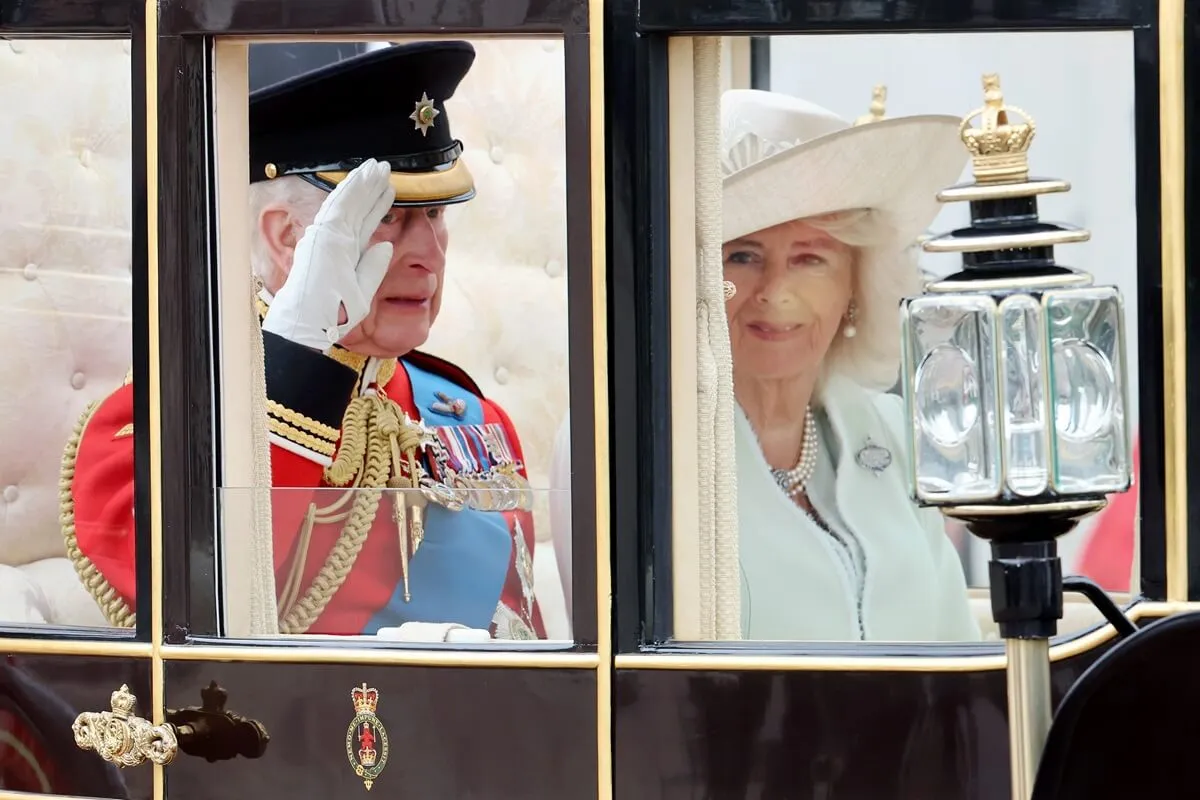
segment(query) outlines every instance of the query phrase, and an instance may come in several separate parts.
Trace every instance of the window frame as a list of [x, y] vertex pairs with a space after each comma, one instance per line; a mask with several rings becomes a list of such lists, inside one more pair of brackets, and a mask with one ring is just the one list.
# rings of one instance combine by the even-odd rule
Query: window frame
[[[634, 351], [651, 355], [635, 381], [616, 380], [613, 414], [637, 421], [638, 444], [629, 446], [640, 474], [618, 477], [641, 491], [620, 492], [614, 509], [617, 616], [615, 641], [619, 663], [636, 654], [673, 659], [680, 669], [688, 656], [721, 653], [740, 658], [847, 656], [857, 662], [900, 657], [923, 669], [942, 658], [979, 657], [980, 669], [1001, 651], [1002, 644], [914, 645], [784, 642], [682, 642], [672, 639], [675, 598], [672, 550], [681, 493], [670, 480], [679, 471], [670, 454], [682, 452], [672, 441], [694, 430], [672, 418], [684, 403], [671, 402], [672, 323], [668, 308], [689, 314], [694, 298], [672, 298], [666, 277], [690, 259], [671, 255], [671, 244], [689, 246], [694, 231], [678, 234], [668, 222], [687, 218], [691, 190], [671, 196], [667, 153], [675, 160], [680, 142], [670, 136], [668, 85], [690, 86], [690, 77], [673, 76], [667, 66], [669, 41], [701, 35], [751, 36], [751, 82], [760, 89], [768, 35], [931, 32], [962, 33], [1001, 29], [1013, 32], [1131, 30], [1134, 37], [1137, 228], [1140, 373], [1141, 487], [1167, 486], [1167, 492], [1147, 492], [1141, 500], [1141, 586], [1133, 604], [1200, 598], [1200, 587], [1187, 574], [1200, 575], [1198, 548], [1188, 548], [1185, 448], [1167, 443], [1165, 409], [1182, 398], [1182, 361], [1176, 361], [1172, 378], [1152, 379], [1166, 373], [1164, 337], [1178, 334], [1182, 320], [1162, 322], [1174, 312], [1162, 303], [1167, 280], [1177, 314], [1193, 290], [1184, 291], [1179, 260], [1164, 274], [1164, 240], [1179, 241], [1178, 220], [1161, 216], [1166, 159], [1160, 159], [1160, 96], [1159, 27], [1154, 6], [1130, 1], [1115, 5], [1083, 0], [1066, 11], [1053, 2], [1027, 3], [1025, 19], [996, 20], [973, 3], [939, 4], [837, 4], [803, 0], [767, 5], [724, 0], [700, 6], [659, 0], [610, 3], [608, 82], [612, 99], [608, 111], [613, 161], [638, 165], [642, 170], [610, 171], [610, 193], [630, 200], [609, 203], [614, 276], [636, 287], [635, 297], [655, 300], [633, 304], [630, 313], [639, 338]], [[1098, 634], [1094, 631], [1058, 636], [1059, 647], [1079, 648]]]
[[[130, 44], [131, 224], [131, 368], [135, 376], [151, 376], [152, 340], [148, 298], [150, 282], [150, 248], [147, 213], [149, 198], [147, 175], [147, 33], [144, 3], [126, 0], [60, 0], [56, 2], [9, 5], [0, 8], [0, 38], [9, 40], [82, 39], [128, 40]], [[137, 535], [135, 540], [136, 622], [134, 629], [107, 627], [75, 627], [0, 623], [0, 639], [52, 639], [70, 642], [135, 643], [144, 644], [150, 642], [153, 601], [150, 590], [152, 552], [150, 530], [151, 443], [147, 432], [151, 407], [157, 400], [143, 379], [141, 390], [134, 391], [135, 515]]]
[[226, 21], [205, 18], [203, 0], [191, 0], [162, 10], [159, 61], [162, 108], [159, 126], [161, 149], [160, 260], [163, 286], [185, 287], [173, 298], [164, 294], [160, 303], [164, 395], [176, 386], [163, 406], [163, 429], [188, 432], [163, 441], [164, 627], [167, 644], [264, 647], [318, 646], [322, 649], [471, 650], [470, 646], [437, 647], [424, 644], [320, 641], [304, 642], [304, 637], [239, 639], [222, 636], [219, 493], [222, 481], [219, 338], [217, 327], [219, 224], [215, 129], [216, 43], [266, 41], [374, 41], [418, 38], [553, 37], [563, 40], [566, 95], [568, 293], [572, 468], [572, 644], [553, 643], [508, 649], [504, 652], [595, 653], [600, 639], [597, 611], [597, 550], [608, 545], [607, 514], [598, 514], [598, 499], [608, 495], [606, 451], [597, 444], [597, 421], [606, 416], [607, 365], [595, 358], [593, 303], [603, 304], [603, 265], [594, 262], [592, 221], [593, 169], [589, 99], [590, 53], [587, 0], [569, 3], [503, 4], [481, 0], [459, 5], [439, 19], [433, 2], [406, 11], [369, 4], [280, 4], [251, 0], [233, 2]]

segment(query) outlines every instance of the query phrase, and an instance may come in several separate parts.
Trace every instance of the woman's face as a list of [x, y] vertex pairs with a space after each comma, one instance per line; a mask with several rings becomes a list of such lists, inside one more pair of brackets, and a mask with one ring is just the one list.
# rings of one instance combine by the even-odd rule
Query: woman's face
[[726, 303], [735, 371], [748, 378], [783, 379], [815, 373], [844, 320], [853, 293], [853, 249], [803, 221], [791, 221], [727, 242], [723, 248], [724, 278], [736, 285], [736, 295]]

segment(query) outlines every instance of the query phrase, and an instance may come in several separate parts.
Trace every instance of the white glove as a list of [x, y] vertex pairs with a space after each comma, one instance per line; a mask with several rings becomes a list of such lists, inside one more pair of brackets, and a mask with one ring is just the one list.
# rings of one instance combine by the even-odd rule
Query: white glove
[[391, 641], [420, 642], [426, 643], [435, 642], [470, 643], [486, 642], [492, 640], [488, 630], [468, 628], [459, 624], [446, 623], [407, 622], [398, 627], [380, 628], [376, 634], [378, 638]]
[[[390, 184], [390, 165], [369, 159], [353, 170], [328, 196], [296, 247], [291, 272], [271, 303], [261, 328], [298, 344], [326, 353], [368, 315], [375, 294], [384, 279], [393, 250], [392, 243], [380, 242], [368, 248], [369, 240], [394, 201], [395, 193]], [[339, 325], [339, 313], [344, 306], [346, 321]]]

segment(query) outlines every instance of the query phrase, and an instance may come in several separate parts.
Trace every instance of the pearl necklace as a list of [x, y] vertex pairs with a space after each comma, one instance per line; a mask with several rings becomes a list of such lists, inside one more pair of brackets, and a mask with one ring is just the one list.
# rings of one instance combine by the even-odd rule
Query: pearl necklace
[[815, 416], [810, 406], [806, 412], [802, 450], [795, 466], [789, 469], [772, 469], [772, 473], [779, 487], [793, 500], [804, 493], [807, 483], [815, 472], [818, 460], [819, 444]]

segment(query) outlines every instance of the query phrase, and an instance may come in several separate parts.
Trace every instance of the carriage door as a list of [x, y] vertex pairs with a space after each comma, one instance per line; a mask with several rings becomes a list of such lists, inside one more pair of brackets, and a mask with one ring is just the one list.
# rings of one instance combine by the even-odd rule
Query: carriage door
[[[375, 796], [609, 798], [606, 598], [607, 556], [608, 434], [601, 119], [590, 110], [602, 98], [601, 59], [587, 4], [465, 3], [452, 10], [345, 4], [276, 7], [196, 2], [148, 9], [145, 49], [114, 21], [111, 40], [0, 41], [0, 91], [20, 113], [4, 115], [15, 183], [4, 194], [5, 284], [18, 303], [10, 385], [39, 388], [12, 408], [7, 441], [22, 440], [3, 498], [7, 509], [0, 611], [13, 626], [0, 647], [0, 797], [19, 792], [122, 798], [331, 797]], [[391, 203], [367, 202], [355, 247], [391, 243], [364, 303], [386, 307], [364, 336], [383, 350], [349, 340], [309, 350], [275, 326], [301, 281], [285, 286], [317, 221], [339, 215], [331, 190], [366, 157], [390, 161]], [[34, 17], [49, 28], [109, 17], [71, 6], [81, 20]]]
[[[122, 549], [124, 592], [142, 590], [135, 606], [100, 585], [96, 564], [78, 545], [95, 533], [96, 519], [79, 518], [63, 492], [73, 479], [81, 431], [89, 427], [102, 400], [129, 380], [149, 377], [146, 126], [146, 51], [142, 8], [136, 3], [98, 2], [77, 4], [21, 4], [0, 11], [0, 93], [5, 109], [0, 125], [5, 180], [0, 192], [0, 342], [0, 379], [4, 386], [0, 419], [0, 655], [0, 798], [31, 796], [151, 797], [154, 777], [150, 770], [125, 771], [77, 748], [72, 727], [78, 712], [108, 707], [110, 694], [124, 686], [148, 703], [162, 692], [152, 664], [149, 537], [150, 463], [139, 454], [135, 465], [133, 429], [113, 433], [128, 456], [123, 462], [126, 516], [120, 521], [133, 531], [133, 492], [138, 493], [137, 522], [146, 535]], [[147, 405], [136, 408], [137, 425], [145, 426]]]
[[[1182, 208], [1182, 66], [1174, 43], [1182, 34], [1182, 4], [1161, 4], [1162, 21], [1137, 4], [971, 3], [610, 3], [609, 73], [613, 176], [609, 191], [613, 280], [630, 288], [631, 341], [614, 339], [614, 358], [636, 360], [640, 380], [615, 383], [613, 415], [637, 433], [614, 440], [617, 629], [614, 681], [614, 772], [617, 797], [1010, 798], [1004, 651], [990, 612], [987, 544], [935, 515], [905, 545], [874, 561], [827, 531], [773, 523], [787, 508], [746, 421], [763, 420], [763, 386], [783, 381], [795, 363], [754, 345], [828, 313], [818, 302], [799, 316], [769, 256], [773, 226], [808, 219], [806, 235], [870, 249], [893, 234], [870, 224], [872, 211], [912, 187], [887, 181], [899, 171], [926, 183], [939, 158], [920, 135], [896, 146], [916, 125], [941, 130], [959, 166], [900, 213], [929, 205], [928, 217], [890, 251], [893, 266], [851, 284], [833, 317], [824, 397], [849, 398], [823, 407], [822, 452], [837, 460], [837, 523], [877, 550], [910, 513], [903, 437], [891, 440], [834, 378], [853, 374], [876, 387], [870, 407], [901, 406], [870, 360], [892, 351], [891, 380], [899, 371], [896, 281], [930, 282], [961, 269], [961, 254], [928, 252], [925, 239], [971, 225], [967, 203], [932, 203], [940, 190], [974, 178], [959, 123], [1000, 91], [1013, 123], [1034, 119], [1037, 134], [1027, 153], [1034, 176], [1068, 181], [1071, 189], [1039, 200], [1041, 218], [1090, 230], [1089, 242], [1055, 247], [1056, 258], [1122, 290], [1126, 311], [1130, 412], [1136, 421], [1137, 487], [1058, 543], [1064, 574], [1090, 576], [1135, 618], [1161, 616], [1165, 600], [1188, 601], [1182, 442], [1182, 363], [1163, 360], [1164, 341], [1182, 343], [1182, 226], [1166, 207]], [[1114, 631], [1084, 598], [1069, 593], [1051, 652], [1057, 697], [1108, 646]], [[857, 609], [851, 591], [864, 572], [897, 575], [892, 589], [867, 585]], [[830, 259], [786, 260], [790, 270], [826, 274]], [[854, 270], [874, 256], [860, 250]]]

